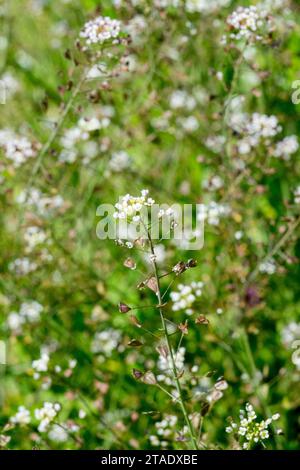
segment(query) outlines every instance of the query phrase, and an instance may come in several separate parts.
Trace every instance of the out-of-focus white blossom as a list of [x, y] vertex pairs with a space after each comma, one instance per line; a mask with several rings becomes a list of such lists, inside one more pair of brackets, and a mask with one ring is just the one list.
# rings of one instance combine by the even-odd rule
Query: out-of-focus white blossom
[[150, 435], [149, 438], [151, 445], [156, 447], [160, 447], [166, 448], [170, 440], [175, 440], [176, 428], [178, 420], [177, 416], [173, 415], [165, 415], [161, 421], [155, 423], [156, 434]]
[[107, 328], [109, 329], [96, 333], [92, 342], [91, 348], [92, 352], [97, 354], [101, 353], [105, 355], [106, 357], [110, 357], [112, 353], [117, 347], [120, 342], [121, 338], [121, 333], [117, 330], [111, 328]]
[[38, 428], [39, 432], [46, 432], [48, 429], [49, 425], [57, 415], [61, 408], [60, 404], [56, 403], [46, 402], [44, 402], [43, 407], [39, 409], [35, 409], [34, 414], [35, 414], [35, 418], [40, 422]]
[[215, 175], [210, 178], [203, 181], [203, 188], [209, 190], [209, 191], [213, 191], [221, 189], [224, 185], [224, 183], [221, 177], [217, 175]]
[[47, 235], [45, 231], [39, 227], [35, 226], [30, 226], [25, 229], [24, 237], [24, 241], [25, 241], [27, 246], [27, 250], [30, 252], [38, 245], [43, 244], [47, 239]]
[[196, 101], [194, 97], [190, 95], [184, 90], [176, 90], [171, 94], [169, 102], [171, 108], [176, 110], [179, 109], [185, 109], [190, 110], [194, 109], [196, 105]]
[[170, 297], [173, 303], [172, 310], [175, 311], [184, 310], [187, 315], [192, 315], [194, 312], [192, 307], [194, 303], [202, 294], [203, 282], [197, 282], [193, 281], [190, 285], [178, 284], [178, 291], [173, 291], [170, 293]]
[[261, 273], [265, 273], [271, 275], [275, 273], [276, 271], [276, 265], [275, 260], [271, 258], [271, 259], [265, 261], [259, 264], [259, 270]]
[[289, 160], [291, 155], [297, 152], [299, 148], [299, 143], [297, 138], [295, 135], [291, 135], [286, 137], [281, 141], [277, 143], [274, 151], [273, 155], [278, 158], [282, 158], [285, 160]]
[[19, 406], [18, 410], [16, 414], [10, 418], [11, 423], [15, 424], [24, 425], [29, 424], [31, 420], [30, 411], [23, 406]]
[[286, 347], [291, 348], [294, 342], [298, 340], [300, 340], [300, 323], [298, 323], [294, 321], [292, 321], [283, 328], [281, 332], [281, 338], [283, 343]]
[[16, 274], [20, 276], [24, 276], [36, 270], [38, 266], [37, 265], [37, 264], [26, 257], [22, 258], [18, 258], [13, 261], [9, 264], [9, 270], [16, 273]]
[[6, 72], [0, 77], [0, 81], [3, 88], [4, 86], [5, 94], [5, 99], [9, 99], [9, 98], [13, 97], [13, 95], [19, 91], [20, 87], [20, 85], [18, 81], [10, 72]]
[[205, 144], [209, 150], [210, 150], [215, 153], [220, 153], [224, 149], [224, 145], [226, 141], [225, 137], [221, 135], [217, 135], [215, 136], [210, 136], [206, 139]]
[[205, 13], [205, 14], [217, 12], [220, 8], [228, 6], [231, 2], [231, 0], [186, 0], [184, 3], [186, 11], [193, 13], [197, 12], [198, 13]]
[[229, 123], [232, 128], [243, 136], [237, 143], [238, 152], [242, 155], [250, 153], [252, 149], [262, 144], [266, 146], [270, 144], [273, 137], [280, 133], [282, 129], [278, 122], [277, 116], [270, 116], [263, 114], [255, 113], [249, 116], [247, 113], [239, 113], [234, 120], [230, 116]]
[[36, 157], [38, 148], [39, 147], [36, 143], [32, 143], [27, 137], [18, 135], [9, 129], [0, 130], [0, 148], [2, 148], [5, 156], [8, 160], [12, 161], [13, 165], [17, 168], [26, 163], [28, 159]]
[[127, 152], [123, 151], [117, 151], [119, 152], [114, 152], [111, 157], [109, 163], [109, 169], [114, 172], [120, 172], [125, 170], [130, 167], [131, 161], [131, 159]]
[[24, 204], [33, 208], [41, 215], [45, 216], [52, 212], [61, 208], [64, 203], [64, 199], [60, 195], [48, 196], [44, 194], [39, 190], [35, 188], [31, 188], [31, 189], [27, 191], [22, 191], [18, 196], [16, 201], [20, 204]]
[[220, 219], [230, 214], [231, 210], [229, 206], [225, 204], [218, 203], [214, 201], [212, 201], [207, 204], [200, 204], [196, 207], [198, 208], [197, 217], [199, 221], [207, 221], [209, 225], [219, 225]]
[[58, 443], [62, 443], [67, 441], [68, 439], [68, 433], [62, 426], [57, 424], [53, 424], [51, 427], [50, 431], [48, 432], [48, 436], [50, 440]]
[[[164, 382], [167, 385], [173, 385], [174, 387], [174, 382], [172, 364], [171, 356], [166, 351], [166, 354], [160, 354], [158, 360], [157, 366], [160, 372], [156, 379], [160, 382]], [[173, 351], [173, 355], [176, 368], [178, 374], [183, 371], [185, 364], [185, 351], [186, 351], [184, 347], [180, 347], [177, 351]]]
[[199, 127], [199, 123], [196, 117], [194, 116], [189, 116], [187, 117], [178, 119], [178, 124], [182, 126], [183, 130], [189, 133], [195, 132]]
[[43, 306], [34, 300], [29, 302], [25, 302], [21, 304], [19, 312], [11, 312], [8, 317], [7, 323], [9, 328], [12, 330], [18, 330], [21, 326], [27, 322], [30, 323], [34, 323], [38, 321], [40, 317], [40, 315], [43, 310]]
[[[50, 359], [48, 354], [44, 353], [43, 353], [39, 359], [33, 361], [32, 363], [32, 367], [37, 373], [42, 372], [47, 372], [48, 370], [48, 364]], [[37, 379], [39, 378], [39, 374], [35, 375], [36, 380]]]

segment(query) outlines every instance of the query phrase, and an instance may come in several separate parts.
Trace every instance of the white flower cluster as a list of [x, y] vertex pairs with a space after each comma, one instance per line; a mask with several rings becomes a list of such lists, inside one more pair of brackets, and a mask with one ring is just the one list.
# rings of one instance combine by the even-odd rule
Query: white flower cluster
[[289, 160], [291, 155], [297, 152], [299, 148], [299, 145], [297, 137], [295, 135], [291, 135], [286, 137], [281, 141], [277, 143], [273, 154], [275, 157], [284, 159], [285, 160]]
[[[157, 377], [158, 382], [163, 382], [167, 385], [174, 385], [172, 362], [171, 358], [169, 354], [160, 354], [158, 360], [157, 366], [160, 372], [160, 373]], [[186, 351], [184, 347], [180, 347], [177, 351], [173, 351], [173, 355], [177, 372], [180, 373], [184, 369], [185, 359], [185, 351]]]
[[60, 424], [55, 424], [57, 423], [52, 424], [50, 429], [48, 433], [48, 438], [53, 441], [58, 443], [62, 443], [67, 441], [70, 434], [72, 434], [78, 431], [80, 426], [76, 425], [73, 421], [67, 421], [66, 423]]
[[154, 0], [154, 5], [158, 8], [176, 7], [178, 7], [180, 4], [180, 0]]
[[190, 116], [183, 118], [179, 118], [177, 121], [178, 125], [180, 125], [183, 129], [185, 132], [190, 133], [195, 132], [199, 127], [199, 123], [196, 117], [191, 115], [192, 116]]
[[196, 101], [194, 97], [190, 95], [184, 90], [182, 90], [178, 89], [173, 92], [170, 97], [169, 102], [171, 108], [175, 110], [181, 109], [185, 109], [190, 110], [194, 109], [196, 105]]
[[220, 135], [214, 135], [210, 136], [206, 139], [205, 144], [209, 150], [210, 150], [215, 153], [219, 153], [223, 151], [226, 140], [224, 136]]
[[240, 425], [237, 424], [232, 421], [226, 429], [227, 433], [237, 432], [238, 435], [242, 437], [243, 443], [243, 449], [250, 449], [256, 444], [265, 440], [269, 438], [269, 431], [268, 429], [272, 422], [278, 420], [280, 416], [278, 413], [274, 414], [271, 418], [257, 422], [257, 416], [251, 404], [247, 403], [244, 411], [242, 408], [240, 411]]
[[260, 263], [259, 267], [259, 271], [262, 273], [265, 273], [271, 275], [275, 273], [276, 271], [276, 264], [274, 259], [272, 258]]
[[121, 333], [117, 330], [110, 328], [109, 329], [96, 333], [92, 342], [91, 351], [96, 354], [100, 353], [107, 357], [111, 357], [112, 353], [117, 347], [120, 342], [121, 338]]
[[1, 85], [4, 87], [5, 93], [5, 99], [8, 99], [12, 97], [15, 93], [19, 91], [20, 87], [20, 85], [18, 81], [10, 72], [7, 72], [1, 76], [0, 81]]
[[295, 204], [300, 204], [300, 184], [299, 187], [298, 185], [294, 191], [294, 200]]
[[168, 440], [174, 440], [178, 418], [174, 415], [167, 415], [160, 421], [155, 423], [156, 430], [157, 434], [150, 435], [149, 438], [151, 445], [156, 447], [160, 447], [166, 448], [169, 444]]
[[154, 0], [154, 5], [159, 8], [178, 7], [182, 4], [188, 13], [203, 13], [207, 14], [210, 13], [217, 12], [220, 8], [228, 6], [231, 2], [231, 0], [183, 0], [185, 1], [179, 0]]
[[60, 404], [56, 403], [46, 402], [44, 402], [43, 407], [39, 409], [36, 409], [34, 413], [35, 414], [35, 418], [40, 421], [38, 428], [39, 432], [43, 432], [47, 431], [49, 425], [57, 415], [61, 408]]
[[274, 115], [269, 116], [264, 114], [254, 113], [251, 118], [246, 127], [246, 132], [250, 135], [257, 141], [263, 138], [264, 139], [271, 137], [273, 137], [279, 133], [282, 129], [278, 123], [278, 119]]
[[213, 225], [216, 226], [220, 224], [220, 219], [230, 214], [231, 210], [229, 206], [225, 204], [218, 203], [214, 201], [212, 201], [207, 204], [199, 204], [198, 206], [197, 219], [200, 221], [207, 221], [209, 225]]
[[266, 145], [270, 143], [270, 139], [278, 134], [282, 129], [278, 122], [277, 116], [270, 116], [263, 114], [255, 113], [249, 117], [247, 114], [240, 114], [240, 128], [245, 136], [237, 143], [239, 154], [248, 154], [251, 150], [257, 146], [262, 143]]
[[224, 185], [224, 182], [222, 178], [217, 175], [215, 175], [210, 178], [203, 181], [203, 188], [209, 190], [209, 191], [213, 191], [221, 189]]
[[127, 34], [129, 34], [133, 42], [138, 44], [144, 40], [145, 36], [144, 37], [144, 32], [147, 26], [147, 23], [146, 19], [143, 15], [137, 14], [129, 20], [124, 29], [124, 32], [125, 30]]
[[117, 151], [112, 154], [109, 163], [109, 169], [113, 172], [117, 172], [115, 173], [121, 172], [125, 170], [130, 167], [131, 162], [131, 158], [130, 157], [126, 151]]
[[68, 439], [68, 434], [67, 430], [63, 427], [57, 424], [53, 424], [55, 425], [52, 425], [50, 430], [48, 434], [49, 439], [55, 442], [60, 443], [66, 442]]
[[[229, 28], [229, 38], [233, 40], [239, 40], [244, 39], [244, 40], [253, 42], [262, 40], [265, 33], [270, 27], [269, 22], [265, 10], [258, 10], [256, 6], [244, 7], [240, 6], [228, 17], [226, 21]], [[226, 44], [226, 38], [224, 37], [222, 42]]]
[[39, 227], [35, 226], [30, 226], [25, 229], [24, 238], [24, 240], [27, 246], [26, 250], [27, 252], [31, 252], [36, 246], [41, 244], [45, 242], [47, 239], [47, 235], [45, 231]]
[[0, 130], [0, 148], [2, 148], [5, 156], [8, 160], [12, 161], [15, 168], [19, 167], [23, 164], [30, 158], [36, 157], [37, 153], [38, 146], [30, 141], [24, 136], [17, 135], [12, 131], [8, 129]]
[[184, 310], [187, 315], [192, 315], [194, 312], [192, 307], [194, 303], [202, 294], [203, 282], [197, 282], [193, 281], [190, 285], [178, 284], [178, 291], [173, 291], [170, 293], [170, 297], [173, 303], [172, 310], [175, 311]]
[[117, 38], [119, 36], [121, 28], [121, 22], [115, 19], [111, 19], [110, 17], [104, 17], [100, 16], [88, 22], [85, 25], [79, 36], [86, 40], [87, 45], [97, 44], [101, 44], [109, 40]]
[[127, 194], [119, 199], [121, 200], [115, 206], [116, 210], [113, 215], [115, 219], [129, 219], [135, 222], [139, 222], [141, 219], [141, 211], [146, 208], [150, 207], [156, 202], [152, 198], [148, 197], [149, 191], [150, 190], [144, 189], [141, 191], [141, 195], [136, 197], [129, 194]]
[[289, 7], [289, 0], [262, 0], [257, 4], [257, 8], [258, 8], [265, 11], [274, 11], [282, 9], [285, 9]]
[[42, 372], [47, 372], [48, 370], [48, 365], [50, 358], [48, 354], [46, 353], [42, 353], [40, 358], [32, 362], [32, 368], [35, 370], [34, 377], [35, 380], [39, 379], [40, 375], [39, 373]]
[[22, 258], [18, 258], [13, 261], [9, 264], [9, 270], [20, 276], [24, 276], [36, 270], [38, 266], [37, 265], [37, 264], [26, 257]]
[[24, 425], [29, 424], [31, 420], [30, 411], [23, 406], [19, 406], [16, 414], [10, 418], [11, 423], [15, 424]]
[[20, 204], [25, 204], [32, 207], [41, 215], [48, 215], [51, 211], [60, 209], [64, 203], [64, 199], [59, 195], [51, 196], [47, 196], [39, 190], [35, 188], [31, 188], [28, 192], [22, 191], [17, 198], [17, 202]]
[[287, 347], [292, 347], [293, 343], [298, 340], [300, 340], [300, 323], [296, 323], [294, 320], [284, 327], [281, 333], [281, 337], [283, 344]]
[[83, 163], [86, 164], [100, 152], [98, 151], [102, 149], [96, 141], [91, 140], [91, 134], [96, 131], [107, 128], [111, 122], [110, 118], [113, 113], [113, 109], [110, 107], [102, 107], [101, 112], [102, 113], [101, 117], [81, 118], [75, 126], [66, 130], [60, 140], [60, 144], [63, 148], [59, 156], [59, 161], [63, 163], [74, 163], [78, 157], [80, 152], [83, 156]]
[[22, 303], [19, 312], [11, 312], [8, 317], [7, 323], [9, 328], [12, 330], [17, 330], [26, 323], [34, 323], [38, 321], [40, 317], [40, 315], [43, 310], [43, 306], [35, 301], [26, 302]]
[[220, 8], [228, 6], [231, 2], [231, 0], [186, 0], [185, 3], [185, 8], [187, 12], [193, 13], [197, 12], [201, 13], [205, 13], [205, 14], [217, 12]]

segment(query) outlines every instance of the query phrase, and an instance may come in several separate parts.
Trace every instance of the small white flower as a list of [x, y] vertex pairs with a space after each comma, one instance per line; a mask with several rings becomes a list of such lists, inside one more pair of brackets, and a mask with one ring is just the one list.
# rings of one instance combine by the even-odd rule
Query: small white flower
[[40, 421], [38, 428], [39, 432], [46, 432], [51, 422], [57, 415], [61, 408], [61, 406], [57, 403], [54, 404], [50, 402], [44, 402], [43, 407], [39, 409], [36, 409], [34, 413], [37, 420]]
[[63, 427], [58, 425], [59, 424], [53, 424], [48, 434], [49, 439], [56, 442], [60, 443], [62, 442], [66, 442], [68, 438], [68, 433]]
[[193, 282], [189, 285], [179, 284], [178, 287], [178, 291], [173, 291], [169, 294], [173, 303], [172, 308], [173, 311], [185, 310], [185, 312], [189, 315], [193, 314], [193, 304], [202, 294], [203, 282]]
[[18, 411], [15, 415], [10, 418], [10, 421], [14, 424], [16, 424], [25, 425], [30, 423], [31, 419], [30, 413], [28, 409], [27, 409], [23, 406], [19, 406]]
[[113, 354], [112, 353], [117, 347], [120, 342], [121, 338], [121, 333], [117, 330], [110, 328], [96, 333], [92, 342], [91, 351], [96, 354], [102, 353], [104, 356], [109, 357]]
[[48, 364], [50, 359], [48, 355], [49, 354], [43, 353], [39, 359], [33, 361], [32, 363], [32, 367], [35, 371], [40, 372], [46, 372], [48, 369]]
[[220, 219], [230, 214], [231, 210], [229, 206], [225, 204], [218, 203], [214, 201], [212, 201], [207, 204], [199, 204], [197, 207], [198, 212], [197, 213], [197, 218], [199, 221], [203, 221], [207, 220], [208, 224], [216, 226], [220, 224]]
[[265, 261], [259, 264], [259, 270], [261, 273], [265, 273], [271, 275], [275, 273], [276, 271], [276, 265], [274, 259], [271, 258], [271, 259]]
[[299, 148], [299, 145], [297, 137], [295, 135], [291, 135], [286, 137], [281, 141], [277, 143], [274, 151], [273, 155], [278, 158], [282, 158], [285, 160], [289, 160], [291, 155], [297, 152]]
[[18, 135], [9, 129], [5, 129], [0, 131], [0, 146], [3, 150], [6, 158], [11, 161], [16, 168], [26, 163], [28, 159], [36, 157], [37, 153], [38, 145], [31, 142], [27, 137]]
[[30, 259], [26, 257], [22, 258], [15, 259], [13, 262], [12, 261], [9, 265], [9, 270], [14, 272], [18, 275], [21, 276], [25, 276], [34, 271], [37, 269], [37, 264], [34, 262], [30, 261]]
[[131, 161], [131, 159], [127, 152], [123, 151], [120, 151], [113, 153], [109, 162], [109, 169], [114, 172], [121, 172], [125, 170], [130, 167]]
[[272, 420], [275, 421], [279, 419], [280, 418], [280, 414], [279, 413], [275, 413], [272, 417]]

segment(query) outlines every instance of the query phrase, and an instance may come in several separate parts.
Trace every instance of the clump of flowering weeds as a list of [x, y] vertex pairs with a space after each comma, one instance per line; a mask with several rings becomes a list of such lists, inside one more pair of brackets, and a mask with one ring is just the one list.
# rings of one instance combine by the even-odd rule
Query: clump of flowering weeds
[[[298, 74], [295, 45], [299, 40], [296, 25], [298, 14], [289, 1], [232, 2], [228, 0], [203, 1], [107, 2], [90, 14], [83, 9], [86, 2], [45, 2], [24, 0], [30, 14], [15, 15], [20, 2], [12, 0], [1, 7], [0, 26], [9, 6], [8, 27], [1, 28], [0, 47], [7, 64], [1, 62], [0, 83], [5, 83], [8, 105], [1, 107], [0, 154], [1, 255], [0, 292], [1, 339], [7, 339], [9, 357], [1, 390], [0, 447], [5, 448], [200, 448], [294, 448], [298, 446], [293, 416], [297, 409], [299, 373], [299, 322], [297, 315], [297, 231], [299, 227], [299, 183], [297, 121], [298, 108], [290, 100], [291, 79]], [[185, 239], [165, 241], [161, 228], [157, 240], [150, 230], [166, 221], [172, 235], [176, 228], [176, 213], [166, 206], [151, 223], [143, 217], [154, 208], [154, 193], [159, 200], [198, 204], [196, 219], [205, 224], [204, 248], [189, 253], [190, 241], [202, 234], [192, 228]], [[127, 194], [118, 201], [114, 221], [140, 225], [140, 234], [127, 239], [121, 230], [115, 244], [99, 242], [94, 233], [95, 207], [119, 194]], [[224, 422], [231, 409], [233, 417], [238, 403], [251, 401], [256, 411], [248, 406], [239, 424], [230, 420], [226, 435]], [[279, 410], [289, 428], [288, 438], [274, 430], [275, 415], [269, 409]], [[86, 21], [76, 22], [84, 13]]]
[[[159, 213], [156, 219], [146, 217], [148, 211], [155, 202], [153, 198], [149, 196], [149, 191], [144, 189], [138, 197], [129, 194], [120, 198], [120, 202], [115, 205], [116, 211], [113, 216], [130, 224], [141, 224], [144, 230], [139, 238], [130, 242], [130, 248], [139, 247], [144, 253], [149, 253], [152, 269], [145, 280], [141, 280], [138, 285], [139, 290], [147, 288], [155, 293], [157, 304], [151, 307], [156, 310], [161, 323], [160, 331], [148, 331], [154, 339], [156, 344], [156, 349], [159, 354], [158, 368], [159, 374], [152, 370], [141, 371], [136, 369], [133, 370], [133, 377], [147, 385], [155, 386], [168, 395], [172, 402], [177, 404], [182, 413], [184, 424], [183, 429], [178, 431], [178, 440], [187, 441], [190, 447], [197, 449], [201, 446], [199, 428], [202, 422], [201, 413], [193, 413], [186, 393], [192, 393], [192, 389], [197, 387], [198, 380], [192, 376], [199, 370], [195, 366], [189, 373], [186, 369], [184, 353], [185, 349], [182, 345], [184, 337], [188, 336], [189, 328], [186, 316], [180, 318], [181, 322], [177, 324], [168, 314], [169, 306], [166, 296], [173, 283], [188, 269], [194, 268], [198, 265], [195, 260], [179, 261], [173, 266], [170, 272], [161, 273], [157, 263], [157, 256], [155, 250], [155, 241], [151, 236], [151, 228], [153, 224], [157, 224], [163, 216], [174, 216], [168, 208], [164, 213]], [[178, 285], [179, 292], [171, 291], [170, 296], [173, 303], [171, 311], [181, 311], [189, 316], [194, 313], [192, 309], [193, 304], [202, 292], [203, 282], [194, 283], [190, 286]], [[223, 396], [222, 389], [227, 389], [227, 384], [224, 380], [222, 386], [217, 382], [214, 391], [205, 395], [206, 402], [203, 406], [204, 415], [212, 404]], [[123, 302], [119, 302], [119, 311], [123, 314], [128, 314], [134, 309]], [[136, 269], [137, 265], [136, 261], [131, 258], [124, 263], [128, 269]], [[143, 346], [143, 342], [133, 338], [127, 345], [139, 348]], [[163, 290], [162, 279], [166, 279], [169, 275], [172, 279], [167, 289]], [[136, 316], [131, 316], [131, 320], [139, 329], [143, 328]], [[194, 325], [208, 323], [204, 316], [202, 320], [198, 318], [194, 321]], [[150, 439], [153, 444], [158, 445], [159, 441], [153, 435]], [[170, 432], [165, 429], [162, 435], [171, 436]], [[136, 306], [135, 309], [143, 309], [143, 307]], [[172, 419], [173, 425], [177, 420]], [[126, 242], [121, 243], [127, 247]], [[159, 430], [164, 429], [164, 424]], [[166, 445], [164, 440], [162, 446]]]

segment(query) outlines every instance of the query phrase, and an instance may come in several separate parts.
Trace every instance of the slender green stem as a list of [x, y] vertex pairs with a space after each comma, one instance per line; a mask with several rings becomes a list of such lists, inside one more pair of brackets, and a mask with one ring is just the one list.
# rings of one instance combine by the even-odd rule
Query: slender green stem
[[[174, 355], [171, 344], [169, 333], [168, 333], [166, 321], [161, 307], [159, 307], [159, 311], [162, 325], [171, 361], [171, 365], [176, 388], [179, 397], [178, 402], [181, 408], [189, 433], [192, 443], [194, 449], [197, 450], [199, 449], [197, 442], [197, 440], [190, 418], [189, 418], [185, 403], [183, 398], [183, 394], [179, 378], [178, 377]], [[160, 280], [157, 265], [155, 259], [155, 255], [153, 243], [150, 234], [147, 229], [147, 234], [153, 259], [154, 275], [156, 280], [157, 286], [157, 294], [159, 305], [162, 305], [162, 299], [160, 285]]]
[[32, 171], [31, 177], [29, 181], [28, 186], [30, 187], [33, 181], [41, 166], [44, 157], [50, 149], [61, 129], [63, 125], [65, 120], [71, 109], [77, 96], [80, 91], [82, 86], [86, 79], [86, 72], [85, 69], [73, 90], [71, 95], [59, 120], [56, 125], [45, 144], [43, 146], [38, 156]]

